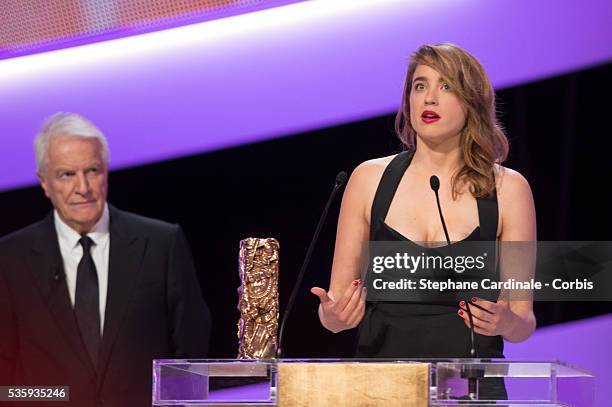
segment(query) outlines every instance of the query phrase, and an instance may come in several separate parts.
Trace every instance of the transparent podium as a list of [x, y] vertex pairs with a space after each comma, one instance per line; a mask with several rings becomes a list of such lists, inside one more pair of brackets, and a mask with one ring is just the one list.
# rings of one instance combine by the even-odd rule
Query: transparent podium
[[484, 406], [543, 407], [563, 406], [594, 407], [594, 377], [589, 372], [558, 362], [515, 361], [500, 359], [422, 359], [401, 360], [381, 359], [274, 359], [270, 360], [155, 360], [153, 366], [153, 406], [160, 406], [352, 406]]

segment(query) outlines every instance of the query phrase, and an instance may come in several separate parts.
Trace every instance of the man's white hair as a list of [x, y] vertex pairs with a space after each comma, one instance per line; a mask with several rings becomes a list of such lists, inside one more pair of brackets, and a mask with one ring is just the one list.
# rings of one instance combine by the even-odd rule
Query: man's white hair
[[73, 113], [58, 112], [45, 119], [41, 127], [40, 132], [35, 136], [34, 145], [37, 174], [43, 174], [47, 170], [49, 146], [52, 139], [61, 136], [66, 137], [89, 138], [97, 139], [101, 144], [102, 148], [102, 159], [107, 166], [110, 159], [110, 154], [107, 140], [101, 131], [92, 123], [80, 115]]

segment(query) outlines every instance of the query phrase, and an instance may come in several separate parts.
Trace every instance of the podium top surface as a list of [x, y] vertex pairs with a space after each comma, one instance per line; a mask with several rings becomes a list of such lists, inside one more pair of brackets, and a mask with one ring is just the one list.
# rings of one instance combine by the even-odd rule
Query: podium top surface
[[263, 360], [251, 359], [159, 359], [153, 361], [154, 369], [166, 368], [175, 369], [213, 376], [233, 376], [238, 375], [259, 376], [266, 376], [269, 369], [274, 369], [280, 364], [310, 363], [355, 364], [386, 363], [390, 364], [411, 363], [424, 363], [432, 365], [436, 370], [457, 371], [468, 369], [479, 369], [484, 371], [486, 377], [593, 377], [592, 373], [560, 361], [534, 361], [499, 359], [459, 359], [455, 358], [439, 359], [416, 358], [406, 359], [315, 359], [267, 359]]

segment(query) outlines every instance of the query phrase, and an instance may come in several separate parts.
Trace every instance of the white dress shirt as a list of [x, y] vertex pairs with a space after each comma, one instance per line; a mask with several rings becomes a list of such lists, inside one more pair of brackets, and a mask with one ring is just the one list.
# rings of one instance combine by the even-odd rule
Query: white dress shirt
[[[105, 205], [101, 218], [87, 235], [94, 243], [90, 251], [97, 271], [100, 303], [99, 305], [101, 329], [101, 333], [103, 332], [108, 285], [108, 274], [110, 243], [109, 218], [108, 205]], [[81, 235], [62, 221], [57, 211], [54, 211], [54, 222], [64, 266], [65, 278], [72, 306], [74, 307], [76, 290], [77, 276], [77, 271], [78, 265], [83, 255], [83, 249], [79, 242]]]

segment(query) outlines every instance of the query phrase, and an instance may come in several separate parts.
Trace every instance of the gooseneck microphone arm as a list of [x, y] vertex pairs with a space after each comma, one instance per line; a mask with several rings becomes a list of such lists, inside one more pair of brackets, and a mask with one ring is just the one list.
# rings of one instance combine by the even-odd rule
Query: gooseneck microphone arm
[[[442, 224], [446, 239], [448, 245], [452, 244], [451, 243], [445, 221], [443, 215], [439, 198], [439, 194], [438, 192], [440, 185], [440, 179], [435, 175], [430, 176], [430, 188], [434, 191], [435, 195], [440, 219]], [[469, 299], [466, 299], [465, 302], [469, 320], [470, 324], [470, 356], [473, 358], [477, 357], [475, 347], [475, 343], [473, 318], [470, 307]]]
[[[468, 379], [468, 392], [467, 399], [474, 400], [478, 398], [478, 380], [484, 376], [483, 369], [469, 367], [462, 368], [461, 376]], [[450, 247], [451, 243], [442, 212], [438, 192], [440, 186], [440, 182], [438, 177], [433, 174], [430, 178], [430, 187], [435, 193], [438, 210], [440, 218], [444, 231], [447, 243]], [[466, 306], [469, 321], [470, 343], [470, 358], [476, 358], [477, 356], [475, 345], [475, 338], [473, 318], [471, 311], [469, 299], [465, 298], [464, 302]]]
[[473, 321], [473, 317], [472, 315], [469, 301], [465, 300], [466, 308], [470, 325], [470, 355], [473, 359], [477, 357], [475, 346], [474, 325]]
[[348, 178], [348, 174], [343, 171], [338, 173], [335, 180], [335, 184], [320, 218], [309, 246], [297, 278], [292, 291], [280, 325], [279, 332], [277, 354], [277, 358], [281, 358], [283, 354], [282, 344], [284, 329], [289, 315], [291, 311], [301, 284], [312, 254], [328, 212], [330, 206], [337, 192], [346, 182]]

